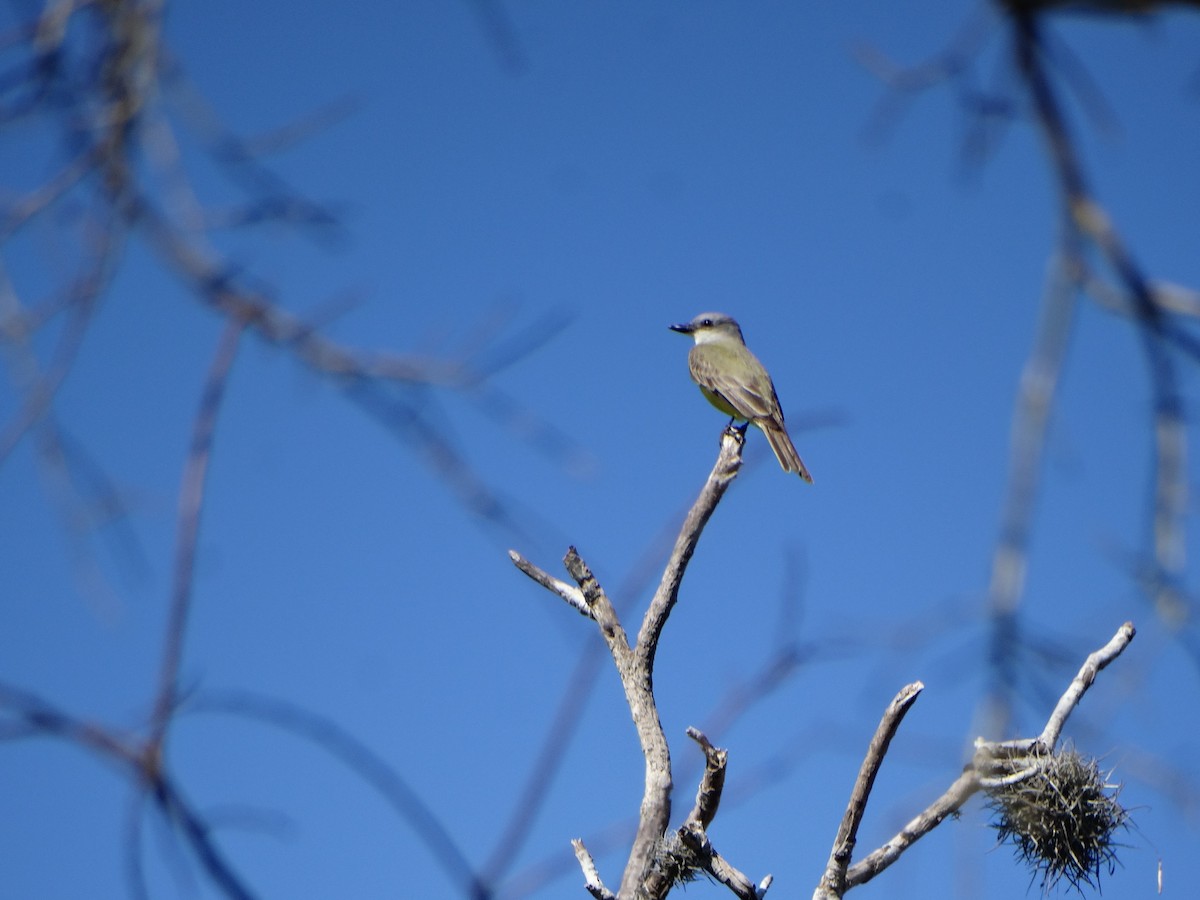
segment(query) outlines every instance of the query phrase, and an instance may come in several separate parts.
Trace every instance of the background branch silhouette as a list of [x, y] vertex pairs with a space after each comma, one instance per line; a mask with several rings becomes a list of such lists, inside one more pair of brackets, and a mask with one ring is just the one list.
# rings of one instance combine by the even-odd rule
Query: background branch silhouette
[[[594, 893], [623, 869], [621, 892], [691, 866], [717, 881], [691, 890], [753, 897], [771, 885], [740, 872], [773, 872], [776, 893], [814, 882], [884, 697], [918, 677], [930, 687], [889, 748], [856, 839], [874, 848], [945, 821], [886, 874], [895, 895], [1011, 896], [1029, 877], [947, 816], [977, 822], [978, 778], [949, 779], [984, 743], [1007, 747], [987, 777], [1011, 787], [1005, 829], [1057, 759], [1025, 745], [1102, 631], [1134, 618], [1140, 638], [1069, 720], [1075, 747], [1113, 762], [1138, 825], [1104, 894], [1117, 900], [1200, 880], [1193, 854], [1197, 769], [1175, 707], [1195, 694], [1199, 653], [1189, 567], [1197, 299], [1195, 129], [1194, 3], [962, 3], [959, 21], [891, 8], [537, 9], [496, 2], [343, 10], [313, 2], [190, 7], [153, 0], [45, 1], [0, 10], [0, 344], [10, 383], [0, 396], [0, 730], [9, 855], [0, 894], [78, 895], [72, 871], [89, 872], [88, 891], [139, 896], [390, 896], [407, 885], [463, 898], [559, 896], [583, 869]], [[755, 336], [821, 483], [802, 499], [782, 486], [758, 435], [702, 546], [671, 545], [716, 433], [665, 325], [708, 307], [729, 309]], [[645, 791], [645, 759], [629, 739], [626, 703], [591, 629], [530, 597], [497, 550], [545, 559], [579, 544], [622, 621], [651, 608], [633, 642], [667, 740], [698, 732], [653, 787], [655, 817], [632, 817]], [[669, 785], [708, 797], [665, 827]], [[861, 883], [881, 856], [847, 862], [845, 884]], [[779, 616], [780, 598], [803, 591], [804, 620]], [[576, 581], [557, 582], [578, 611], [590, 610]], [[689, 597], [674, 604], [685, 563]]]

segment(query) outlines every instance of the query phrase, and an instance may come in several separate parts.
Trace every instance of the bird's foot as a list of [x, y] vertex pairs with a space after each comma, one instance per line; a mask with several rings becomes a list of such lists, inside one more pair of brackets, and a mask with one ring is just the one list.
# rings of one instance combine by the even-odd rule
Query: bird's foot
[[744, 445], [746, 431], [750, 423], [748, 421], [739, 426], [735, 424], [735, 420], [731, 419], [724, 430], [724, 434], [728, 434], [738, 441], [739, 446]]

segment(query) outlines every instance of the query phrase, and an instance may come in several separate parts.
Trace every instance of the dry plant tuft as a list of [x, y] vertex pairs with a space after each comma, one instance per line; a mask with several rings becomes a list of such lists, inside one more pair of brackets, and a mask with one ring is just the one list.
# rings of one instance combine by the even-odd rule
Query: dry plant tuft
[[1081, 894], [1083, 885], [1097, 888], [1102, 867], [1112, 874], [1118, 862], [1114, 834], [1129, 825], [1129, 814], [1116, 799], [1121, 786], [1108, 782], [1107, 773], [1101, 772], [1097, 761], [1069, 748], [1053, 754], [1040, 756], [1032, 760], [1034, 772], [1024, 779], [988, 788], [989, 804], [997, 818], [993, 823], [1000, 841], [1013, 843], [1016, 856], [1028, 865], [1036, 877], [1040, 875], [1043, 892], [1048, 892], [1064, 879]]
[[681, 839], [677, 832], [672, 831], [665, 835], [660, 845], [656, 858], [654, 867], [671, 885], [682, 887], [696, 880], [699, 876], [708, 874], [704, 871], [702, 857]]

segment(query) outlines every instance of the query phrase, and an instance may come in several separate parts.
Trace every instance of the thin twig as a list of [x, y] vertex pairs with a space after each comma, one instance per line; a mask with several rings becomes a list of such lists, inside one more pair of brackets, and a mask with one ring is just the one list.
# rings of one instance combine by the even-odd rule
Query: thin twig
[[593, 619], [596, 618], [584, 598], [582, 591], [578, 587], [556, 578], [534, 564], [514, 550], [508, 550], [509, 557], [516, 567], [534, 581], [548, 590], [556, 594], [584, 616]]
[[908, 711], [923, 689], [923, 684], [919, 681], [908, 685], [900, 691], [887, 708], [869, 745], [836, 836], [826, 869], [814, 894], [814, 900], [835, 900], [844, 894], [847, 869], [852, 858], [858, 830], [875, 780], [891, 741]]
[[1097, 674], [1122, 653], [1136, 635], [1136, 630], [1132, 622], [1125, 622], [1106, 645], [1090, 654], [1071, 684], [1056, 705], [1040, 737], [1040, 742], [1046, 750], [1053, 750], [1057, 744], [1066, 720], [1095, 680]]
[[668, 616], [677, 600], [679, 588], [688, 564], [708, 520], [741, 467], [743, 438], [728, 428], [723, 434], [718, 459], [704, 486], [688, 514], [679, 533], [658, 588], [646, 612], [637, 642], [638, 652], [644, 657], [647, 668], [652, 671], [658, 641]]
[[953, 815], [981, 788], [973, 768], [963, 772], [939, 798], [902, 828], [894, 837], [847, 870], [845, 880], [845, 886], [847, 890], [869, 881], [897, 860], [909, 846], [931, 831], [949, 816]]
[[581, 839], [573, 839], [572, 844], [577, 859], [585, 877], [585, 886], [596, 900], [616, 900], [616, 896], [603, 884], [594, 861]]

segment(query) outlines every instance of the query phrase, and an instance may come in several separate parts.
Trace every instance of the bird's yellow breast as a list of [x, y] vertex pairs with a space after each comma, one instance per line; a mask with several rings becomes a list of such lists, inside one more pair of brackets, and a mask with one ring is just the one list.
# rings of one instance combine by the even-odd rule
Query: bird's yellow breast
[[735, 418], [743, 418], [724, 398], [702, 385], [701, 384], [700, 389], [703, 394], [713, 406], [726, 415]]

